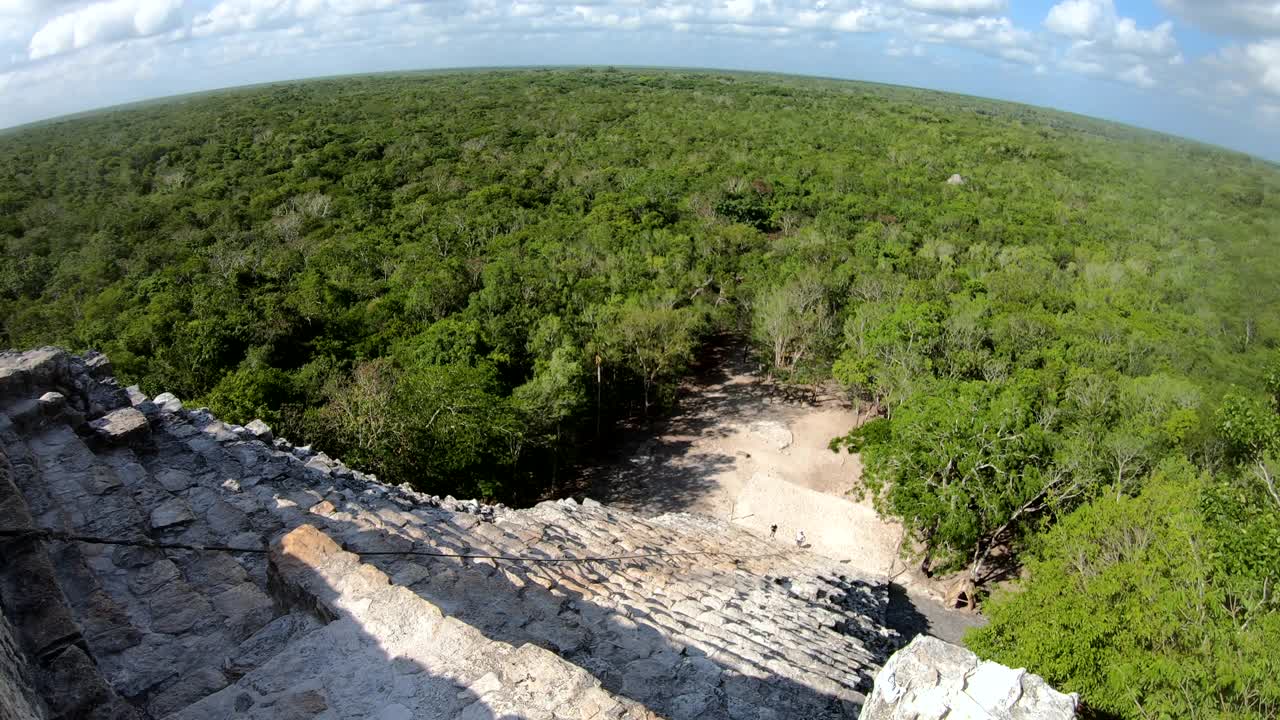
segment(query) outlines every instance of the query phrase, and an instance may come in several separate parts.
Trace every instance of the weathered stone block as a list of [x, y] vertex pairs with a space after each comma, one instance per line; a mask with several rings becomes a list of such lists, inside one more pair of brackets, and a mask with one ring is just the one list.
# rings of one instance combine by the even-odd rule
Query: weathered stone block
[[165, 392], [158, 395], [151, 401], [163, 411], [171, 413], [176, 413], [183, 409], [182, 403], [176, 396], [169, 392]]
[[113, 410], [97, 420], [91, 421], [90, 425], [97, 437], [109, 444], [119, 444], [134, 443], [144, 440], [149, 436], [150, 428], [146, 417], [138, 410], [132, 407], [127, 407]]
[[263, 442], [270, 443], [273, 439], [272, 429], [264, 422], [260, 419], [255, 419], [244, 427], [252, 436]]
[[891, 657], [876, 677], [873, 690], [862, 710], [859, 720], [913, 720], [917, 718], [981, 718], [993, 720], [1070, 720], [1075, 717], [1076, 698], [1055, 691], [1040, 677], [979, 659], [971, 651], [922, 634]]
[[150, 523], [152, 528], [161, 529], [190, 522], [195, 518], [187, 504], [179, 498], [172, 498], [158, 505], [150, 514]]

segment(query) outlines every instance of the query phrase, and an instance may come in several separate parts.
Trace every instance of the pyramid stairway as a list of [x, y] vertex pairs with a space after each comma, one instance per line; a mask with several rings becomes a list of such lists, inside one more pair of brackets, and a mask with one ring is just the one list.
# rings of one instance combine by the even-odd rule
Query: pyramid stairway
[[[36, 685], [54, 683], [49, 717], [254, 718], [312, 717], [425, 718], [830, 718], [857, 716], [873, 676], [900, 641], [884, 624], [886, 582], [711, 518], [682, 514], [643, 518], [593, 503], [565, 500], [517, 510], [438, 498], [387, 485], [315, 452], [272, 439], [265, 426], [233, 427], [164, 395], [151, 400], [117, 386], [102, 355], [80, 358], [49, 348], [0, 358], [0, 601], [28, 656], [39, 658]], [[34, 614], [55, 605], [66, 615], [55, 637], [28, 637]], [[80, 692], [58, 692], [56, 664], [78, 662]], [[105, 539], [112, 543], [67, 541], [67, 535]]]

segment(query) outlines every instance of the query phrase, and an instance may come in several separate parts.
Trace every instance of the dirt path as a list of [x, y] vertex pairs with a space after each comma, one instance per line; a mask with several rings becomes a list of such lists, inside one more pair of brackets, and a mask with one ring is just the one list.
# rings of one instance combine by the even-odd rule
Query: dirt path
[[690, 511], [727, 519], [767, 535], [776, 524], [778, 543], [794, 544], [797, 531], [803, 530], [808, 548], [866, 573], [896, 577], [891, 620], [910, 636], [923, 631], [957, 642], [966, 628], [982, 620], [976, 616], [948, 611], [942, 606], [938, 587], [904, 569], [896, 554], [903, 533], [900, 525], [880, 519], [867, 500], [859, 500], [850, 493], [860, 482], [862, 467], [859, 456], [829, 450], [828, 441], [849, 431], [860, 419], [839, 394], [783, 388], [757, 375], [755, 364], [741, 345], [715, 347], [695, 379], [681, 387], [679, 413], [651, 426], [625, 430], [613, 461], [586, 469], [576, 483], [592, 498], [643, 514]]
[[854, 412], [836, 395], [791, 393], [756, 376], [744, 349], [734, 346], [718, 348], [696, 380], [682, 387], [679, 413], [657, 424], [629, 432], [616, 462], [593, 470], [588, 492], [597, 499], [645, 514], [679, 511], [697, 512], [737, 522], [764, 533], [777, 523], [779, 539], [790, 542], [802, 529], [813, 549], [836, 560], [848, 560], [867, 572], [887, 574], [902, 530], [895, 524], [879, 521], [869, 504], [846, 494], [858, 484], [862, 467], [858, 456], [828, 449], [830, 439], [846, 432], [858, 421]]

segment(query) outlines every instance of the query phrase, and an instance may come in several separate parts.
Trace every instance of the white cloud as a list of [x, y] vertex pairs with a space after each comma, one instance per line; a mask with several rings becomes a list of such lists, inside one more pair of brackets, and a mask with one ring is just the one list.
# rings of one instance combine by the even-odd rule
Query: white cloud
[[1072, 57], [1068, 57], [1059, 62], [1063, 68], [1073, 72], [1089, 75], [1101, 75], [1105, 74], [1107, 69], [1105, 65], [1098, 61]]
[[193, 24], [193, 33], [198, 36], [218, 35], [241, 32], [251, 32], [286, 27], [304, 18], [318, 14], [325, 8], [325, 3], [313, 0], [223, 0], [207, 12], [196, 17]]
[[[1008, 16], [1009, 0], [0, 0], [0, 116], [31, 118], [27, 98], [74, 95], [110, 66], [118, 79], [153, 74], [159, 88], [184, 90], [183, 73], [203, 73], [211, 84], [259, 79], [253, 69], [274, 63], [278, 76], [387, 67], [386, 58], [405, 49], [403, 63], [470, 64], [492, 59], [520, 62], [593, 62], [599, 54], [558, 54], [561, 48], [596, 45], [607, 49], [624, 32], [634, 37], [673, 38], [692, 47], [780, 47], [826, 49], [822, 56], [844, 67], [867, 51], [917, 60], [886, 65], [948, 63], [954, 57], [940, 48], [954, 48], [997, 60], [984, 65], [1040, 87], [1036, 74], [1070, 72], [1135, 88], [1163, 87], [1206, 108], [1213, 104], [1235, 109], [1237, 117], [1262, 117], [1261, 106], [1280, 108], [1280, 0], [1158, 0], [1163, 6], [1194, 23], [1229, 25], [1249, 38], [1206, 59], [1180, 52], [1170, 21], [1145, 26], [1117, 12], [1115, 0], [1056, 0], [1039, 27], [1021, 27]], [[517, 45], [545, 47], [519, 56], [504, 55], [504, 48]], [[345, 60], [357, 55], [384, 59], [359, 67]], [[695, 64], [717, 56], [702, 53]], [[55, 104], [68, 110], [69, 99]], [[39, 91], [29, 88], [40, 77]]]
[[[1049, 30], [1060, 35], [1081, 39], [1091, 39], [1102, 34], [1110, 22], [1107, 16], [1107, 7], [1110, 3], [1105, 0], [1067, 0], [1051, 8], [1044, 23]], [[1112, 17], [1114, 17], [1114, 8], [1112, 8]]]
[[728, 0], [725, 4], [725, 9], [729, 17], [739, 20], [744, 20], [749, 18], [755, 14], [755, 4], [753, 0]]
[[1070, 72], [1108, 78], [1143, 88], [1151, 88], [1161, 83], [1162, 76], [1172, 76], [1169, 69], [1182, 63], [1183, 59], [1173, 32], [1173, 23], [1167, 20], [1151, 28], [1141, 28], [1133, 18], [1119, 16], [1113, 0], [1064, 0], [1049, 9], [1043, 24], [1050, 33], [1073, 41], [1058, 55], [1058, 66]]
[[1265, 90], [1275, 96], [1280, 96], [1280, 38], [1273, 38], [1265, 41], [1248, 45], [1245, 49], [1245, 54], [1251, 62], [1252, 68], [1256, 74], [1259, 85]]
[[868, 8], [859, 8], [845, 12], [837, 16], [832, 24], [833, 29], [845, 32], [866, 32], [875, 28], [874, 18]]
[[976, 16], [985, 15], [997, 15], [1004, 12], [1008, 6], [1007, 0], [902, 0], [902, 4], [908, 8], [934, 14]]
[[1173, 27], [1171, 22], [1166, 21], [1149, 30], [1139, 28], [1133, 19], [1120, 17], [1117, 12], [1113, 0], [1065, 0], [1051, 8], [1044, 22], [1045, 27], [1051, 32], [1070, 38], [1108, 46], [1118, 51], [1149, 56], [1167, 55], [1177, 52], [1177, 43], [1173, 36]]
[[46, 17], [56, 13], [61, 8], [75, 4], [77, 0], [0, 0], [0, 17]]
[[1040, 61], [1033, 36], [1028, 32], [1018, 28], [1007, 17], [993, 18], [978, 18], [926, 23], [914, 27], [912, 31], [930, 43], [942, 43], [972, 49], [990, 56], [1023, 64], [1034, 65]]
[[1280, 97], [1280, 36], [1241, 46], [1232, 46], [1224, 49], [1204, 62], [1215, 70], [1217, 75], [1229, 79], [1232, 85], [1245, 93], [1260, 92], [1276, 97]]
[[1280, 1], [1274, 0], [1158, 0], [1161, 6], [1182, 18], [1213, 32], [1247, 36], [1280, 35]]
[[919, 44], [904, 44], [900, 39], [895, 37], [890, 39], [884, 52], [891, 57], [922, 57], [926, 54], [923, 46]]
[[88, 47], [137, 38], [149, 37], [179, 28], [183, 23], [182, 0], [110, 0], [92, 4], [57, 16], [50, 20], [33, 35], [29, 43], [29, 57], [34, 60]]
[[1117, 50], [1148, 56], [1162, 56], [1177, 52], [1177, 44], [1173, 34], [1173, 24], [1167, 20], [1150, 30], [1143, 30], [1137, 27], [1136, 22], [1129, 18], [1119, 18], [1114, 27], [1112, 41]]
[[1117, 76], [1119, 80], [1144, 88], [1150, 88], [1155, 86], [1156, 82], [1152, 77], [1149, 68], [1145, 65], [1141, 64], [1137, 64], [1122, 72]]
[[[0, 23], [0, 69], [92, 47], [159, 36], [174, 40], [233, 36], [293, 29], [302, 37], [337, 19], [382, 14], [384, 30], [398, 37], [403, 27], [384, 20], [401, 13], [417, 29], [430, 22], [473, 37], [489, 32], [537, 34], [617, 30], [660, 30], [724, 36], [791, 37], [804, 32], [813, 45], [832, 41], [831, 33], [886, 33], [920, 39], [919, 26], [935, 27], [927, 41], [948, 43], [1021, 62], [1036, 60], [1024, 36], [1010, 42], [1011, 22], [991, 15], [1007, 9], [1008, 0], [667, 0], [652, 4], [635, 0], [517, 0], [508, 4], [495, 0], [88, 0], [0, 0], [0, 12], [22, 13], [28, 24]], [[948, 23], [982, 21], [981, 32], [962, 32], [966, 26], [948, 27]], [[383, 45], [388, 41], [374, 33], [370, 41]]]

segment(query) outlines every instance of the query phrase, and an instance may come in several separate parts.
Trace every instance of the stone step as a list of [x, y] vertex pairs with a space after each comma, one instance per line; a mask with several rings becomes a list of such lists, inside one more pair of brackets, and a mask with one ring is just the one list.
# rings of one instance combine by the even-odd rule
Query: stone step
[[274, 544], [271, 559], [273, 585], [280, 603], [309, 610], [323, 626], [289, 642], [282, 651], [228, 686], [169, 717], [187, 720], [230, 717], [267, 718], [329, 714], [334, 717], [414, 718], [419, 717], [497, 718], [510, 714], [525, 718], [649, 718], [642, 706], [607, 693], [590, 673], [534, 645], [515, 646], [492, 640], [468, 624], [444, 615], [438, 608], [338, 546], [330, 537], [310, 526], [300, 526]]
[[[838, 565], [721, 521], [683, 513], [645, 519], [590, 502], [557, 501], [522, 510], [489, 507], [387, 486], [311, 451], [259, 436], [168, 398], [133, 398], [150, 427], [144, 446], [81, 437], [74, 413], [40, 413], [20, 427], [0, 415], [0, 440], [32, 478], [23, 488], [47, 527], [179, 543], [261, 549], [292, 533], [320, 532], [342, 573], [325, 577], [332, 587], [291, 585], [266, 553], [158, 550], [54, 543], [60, 582], [68, 591], [95, 660], [120, 694], [153, 717], [269, 717], [315, 714], [376, 716], [367, 705], [371, 692], [390, 700], [374, 709], [391, 717], [428, 711], [427, 697], [441, 712], [542, 717], [559, 711], [526, 694], [526, 685], [600, 689], [589, 694], [672, 718], [848, 717], [855, 715], [870, 676], [895, 643], [881, 622], [887, 598], [882, 579], [852, 576]], [[411, 551], [553, 559], [652, 554], [656, 557], [555, 563], [421, 556]], [[378, 606], [407, 608], [438, 617], [430, 627], [379, 614]], [[44, 386], [28, 377], [1, 399], [15, 408]]]

